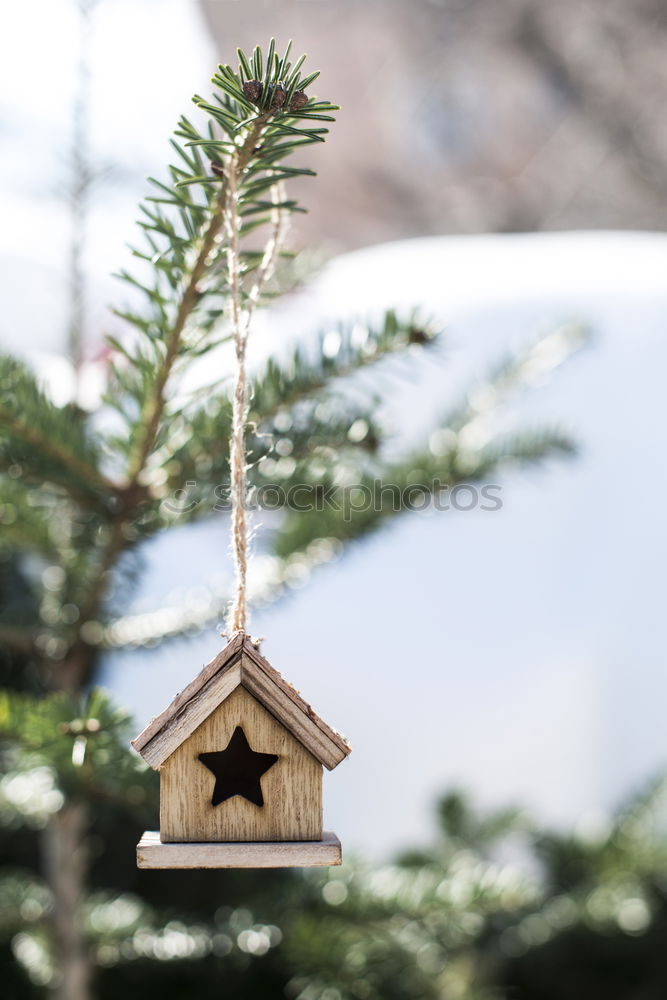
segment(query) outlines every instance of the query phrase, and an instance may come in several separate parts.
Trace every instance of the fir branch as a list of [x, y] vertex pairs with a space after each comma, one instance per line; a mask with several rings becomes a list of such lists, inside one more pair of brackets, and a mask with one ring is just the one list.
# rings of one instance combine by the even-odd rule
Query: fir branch
[[[393, 487], [395, 496], [401, 496], [412, 485], [422, 485], [427, 496], [436, 484], [451, 488], [460, 483], [476, 482], [500, 471], [508, 464], [533, 464], [557, 456], [571, 456], [576, 452], [571, 438], [559, 429], [543, 428], [528, 432], [502, 433], [498, 427], [500, 412], [519, 392], [528, 388], [538, 380], [544, 380], [588, 341], [589, 331], [577, 324], [569, 324], [540, 338], [494, 367], [487, 379], [471, 388], [462, 404], [453, 410], [441, 424], [439, 445], [417, 450], [397, 462], [376, 466], [373, 470], [353, 468], [347, 471], [347, 483], [373, 494], [377, 479]], [[283, 558], [310, 545], [320, 536], [349, 542], [373, 530], [406, 509], [388, 496], [386, 502], [370, 505], [364, 510], [333, 510], [298, 512], [288, 511], [283, 524], [274, 541], [274, 553]], [[341, 469], [337, 481], [341, 483]]]
[[[252, 606], [265, 606], [280, 600], [296, 578], [300, 584], [319, 568], [342, 555], [349, 545], [405, 513], [410, 508], [387, 502], [381, 506], [351, 512], [342, 510], [287, 512], [284, 523], [273, 539], [273, 557], [256, 558], [254, 571], [250, 579], [249, 600]], [[400, 494], [415, 483], [415, 469], [420, 471], [427, 494], [430, 485], [438, 481], [451, 488], [461, 483], [475, 483], [500, 470], [506, 463], [531, 465], [555, 456], [570, 456], [575, 452], [571, 440], [560, 432], [546, 430], [507, 436], [482, 449], [476, 458], [454, 445], [446, 454], [437, 457], [428, 452], [417, 452], [373, 475], [359, 476], [358, 486], [372, 492], [377, 473]], [[125, 615], [109, 623], [100, 635], [100, 645], [110, 649], [123, 649], [141, 646], [150, 646], [196, 633], [219, 622], [226, 608], [229, 594], [210, 583], [207, 588], [209, 597], [203, 600], [198, 588], [196, 599], [189, 599], [186, 593], [177, 604], [150, 612]]]
[[[320, 333], [313, 348], [296, 347], [287, 358], [279, 360], [269, 358], [253, 379], [249, 415], [250, 436], [249, 460], [252, 465], [270, 450], [272, 439], [281, 436], [290, 437], [290, 433], [280, 434], [276, 421], [284, 417], [283, 430], [304, 424], [299, 412], [305, 403], [318, 426], [317, 439], [319, 445], [326, 445], [325, 422], [317, 422], [316, 403], [331, 400], [339, 388], [347, 402], [338, 408], [339, 414], [331, 426], [330, 446], [337, 448], [346, 445], [346, 432], [341, 434], [344, 409], [349, 419], [348, 428], [359, 418], [368, 422], [369, 433], [362, 447], [366, 448], [373, 439], [379, 444], [382, 436], [378, 425], [369, 412], [370, 406], [363, 400], [350, 401], [346, 380], [367, 368], [394, 357], [401, 357], [411, 350], [422, 350], [437, 344], [439, 335], [431, 323], [421, 322], [416, 312], [403, 317], [389, 309], [378, 323], [355, 321], [338, 322], [330, 331]], [[193, 479], [219, 483], [226, 479], [231, 416], [229, 395], [209, 396], [204, 405], [191, 412], [187, 408], [173, 420], [172, 429], [174, 439], [184, 442], [176, 448], [167, 448], [163, 466], [169, 473], [166, 489], [171, 492], [180, 489], [185, 481]], [[403, 369], [397, 369], [397, 376], [403, 375]]]
[[413, 489], [412, 502], [416, 503], [417, 491], [425, 504], [433, 497], [436, 489], [452, 489], [458, 485], [477, 483], [501, 472], [506, 464], [532, 464], [556, 456], [571, 456], [575, 450], [572, 441], [560, 431], [544, 429], [524, 437], [505, 437], [476, 452], [463, 444], [455, 435], [452, 445], [445, 453], [436, 456], [427, 451], [418, 451], [406, 456], [401, 462], [351, 477], [348, 486], [351, 490], [357, 489], [367, 497], [377, 497], [376, 484], [380, 481], [385, 488], [379, 499], [359, 507], [356, 502], [339, 501], [339, 506], [300, 512], [288, 511], [281, 527], [274, 538], [273, 551], [280, 558], [289, 557], [324, 537], [348, 544], [371, 533], [390, 521], [412, 509], [404, 499]]
[[90, 799], [114, 799], [130, 785], [147, 781], [147, 770], [141, 761], [127, 752], [130, 719], [128, 715], [114, 706], [104, 692], [94, 689], [84, 696], [72, 696], [61, 692], [51, 693], [43, 697], [6, 690], [0, 691], [0, 740], [15, 747], [20, 754], [26, 754], [32, 767], [43, 761], [55, 772], [58, 787], [71, 799], [83, 795]]
[[[210, 221], [201, 241], [194, 264], [187, 279], [181, 296], [173, 325], [166, 335], [164, 356], [153, 383], [151, 392], [146, 396], [138, 424], [144, 430], [128, 463], [128, 482], [122, 492], [124, 502], [122, 512], [112, 523], [109, 542], [102, 556], [83, 611], [85, 619], [94, 616], [106, 587], [106, 576], [129, 541], [126, 524], [134, 515], [140, 503], [146, 499], [146, 492], [141, 490], [140, 481], [155, 443], [166, 406], [166, 389], [175, 364], [180, 354], [182, 337], [188, 321], [200, 296], [199, 284], [205, 274], [223, 225], [227, 202], [227, 184], [222, 183], [215, 201]], [[243, 169], [251, 157], [264, 123], [259, 121], [251, 130], [238, 155], [238, 169]]]
[[83, 415], [74, 406], [56, 407], [38, 386], [35, 378], [24, 364], [9, 356], [0, 356], [0, 464], [6, 468], [17, 464], [34, 481], [41, 482], [45, 480], [64, 488], [78, 502], [104, 509], [108, 495], [116, 493], [114, 484], [103, 475], [98, 466], [99, 454], [83, 423]]
[[[135, 252], [154, 269], [152, 281], [139, 280], [124, 271], [121, 276], [147, 299], [148, 313], [124, 310], [122, 315], [135, 327], [139, 340], [131, 352], [115, 342], [121, 356], [115, 374], [119, 395], [126, 397], [130, 405], [116, 404], [129, 423], [126, 482], [119, 494], [106, 545], [99, 555], [83, 610], [85, 617], [95, 617], [106, 589], [108, 576], [124, 549], [137, 539], [137, 515], [151, 497], [146, 477], [152, 456], [167, 434], [169, 386], [178, 366], [212, 347], [211, 330], [221, 310], [210, 309], [199, 334], [194, 331], [206, 300], [216, 296], [231, 303], [238, 323], [243, 298], [247, 301], [246, 320], [248, 325], [279, 251], [285, 202], [278, 187], [282, 179], [313, 172], [276, 166], [295, 146], [283, 142], [280, 154], [263, 163], [262, 154], [275, 152], [278, 118], [294, 117], [292, 108], [275, 101], [279, 70], [285, 74], [291, 95], [302, 81], [297, 68], [290, 68], [287, 52], [280, 61], [269, 60], [263, 93], [272, 99], [248, 118], [252, 105], [243, 88], [243, 59], [238, 75], [228, 67], [219, 67], [213, 81], [220, 90], [217, 106], [195, 96], [194, 103], [211, 118], [206, 137], [183, 117], [175, 134], [186, 141], [186, 149], [173, 142], [182, 164], [170, 168], [171, 185], [153, 181], [160, 194], [149, 199], [154, 208], [144, 209], [146, 238], [151, 253]], [[224, 222], [229, 215], [231, 186], [235, 189], [234, 210], [240, 212], [257, 209], [259, 196], [270, 188], [272, 230], [250, 291], [230, 287], [219, 264], [230, 244], [224, 245]], [[313, 129], [293, 129], [301, 139], [313, 138]], [[206, 174], [199, 150], [211, 158], [210, 174]], [[170, 304], [178, 289], [173, 319], [169, 320]], [[240, 260], [230, 272], [240, 279]], [[216, 135], [216, 126], [228, 136], [224, 141]], [[198, 191], [204, 200], [195, 200]]]
[[[185, 593], [177, 603], [148, 612], [126, 614], [109, 622], [100, 633], [99, 643], [101, 647], [112, 650], [156, 646], [162, 642], [186, 637], [218, 624], [222, 619], [228, 606], [230, 596], [227, 589], [222, 590], [211, 582], [205, 586], [208, 596], [202, 600], [201, 588], [197, 588], [196, 598]], [[334, 540], [317, 539], [314, 543], [284, 559], [255, 557], [249, 585], [249, 602], [255, 607], [273, 604], [290, 588], [295, 579], [303, 582], [304, 574], [309, 574], [337, 557], [342, 549]]]
[[[136, 485], [154, 445], [166, 402], [165, 391], [180, 349], [183, 332], [200, 295], [199, 283], [203, 279], [218, 236], [223, 225], [227, 199], [227, 185], [223, 183], [215, 200], [211, 218], [199, 248], [197, 256], [182, 293], [173, 325], [165, 337], [166, 348], [163, 362], [157, 374], [152, 392], [146, 399], [140, 422], [145, 429], [139, 444], [129, 462], [128, 479], [130, 487]], [[251, 157], [264, 123], [261, 119], [254, 125], [239, 152], [237, 170], [242, 171]]]
[[257, 421], [266, 420], [277, 413], [325, 390], [330, 391], [331, 384], [349, 377], [372, 365], [413, 348], [423, 348], [435, 345], [439, 338], [439, 333], [431, 322], [422, 322], [416, 309], [405, 317], [389, 308], [378, 324], [360, 319], [337, 322], [329, 329], [319, 334], [315, 349], [299, 346], [284, 360], [268, 359], [264, 368], [253, 381], [253, 399], [250, 418]]
[[[208, 135], [202, 135], [188, 119], [182, 117], [176, 135], [185, 141], [185, 148], [172, 141], [182, 163], [170, 168], [172, 184], [153, 180], [160, 193], [151, 199], [154, 209], [144, 209], [148, 251], [134, 253], [154, 269], [153, 281], [140, 280], [123, 271], [120, 275], [148, 300], [148, 313], [126, 308], [120, 312], [146, 342], [144, 350], [126, 351], [116, 342], [133, 377], [117, 371], [119, 389], [134, 402], [127, 412], [131, 427], [127, 477], [128, 491], [135, 489], [157, 444], [167, 407], [168, 385], [179, 361], [211, 349], [210, 334], [221, 312], [217, 306], [204, 315], [206, 300], [216, 297], [247, 309], [244, 321], [247, 327], [271, 273], [280, 247], [285, 213], [298, 207], [285, 201], [280, 182], [314, 172], [302, 168], [286, 167], [282, 162], [296, 147], [296, 142], [275, 142], [284, 119], [297, 119], [312, 102], [300, 97], [298, 109], [275, 99], [278, 88], [285, 88], [290, 96], [308, 84], [299, 75], [301, 60], [292, 68], [287, 53], [280, 59], [270, 59], [257, 96], [257, 113], [249, 115], [255, 105], [244, 89], [245, 59], [241, 54], [238, 74], [228, 66], [220, 66], [212, 81], [219, 90], [216, 105], [196, 95], [193, 102], [210, 117]], [[232, 170], [236, 181], [239, 217], [258, 210], [258, 224], [270, 223], [272, 230], [262, 253], [249, 255], [245, 249], [240, 255], [236, 289], [230, 288], [220, 264], [225, 252], [223, 225], [228, 206], [228, 187]], [[241, 258], [245, 274], [257, 270], [250, 290], [241, 286]], [[312, 131], [294, 125], [300, 143], [312, 137]], [[174, 289], [179, 289], [173, 320], [168, 319]], [[199, 150], [211, 158], [210, 172], [206, 171]], [[228, 135], [223, 141], [216, 134], [216, 127]], [[272, 198], [267, 204], [261, 196], [269, 190]], [[191, 191], [203, 193], [203, 201], [197, 201]], [[286, 74], [283, 82], [275, 75], [280, 71]], [[168, 295], [163, 289], [165, 280], [171, 290]], [[202, 328], [198, 334], [194, 331], [198, 320]], [[160, 206], [168, 206], [171, 217]]]
[[54, 525], [53, 515], [56, 504], [63, 501], [63, 497], [49, 496], [46, 490], [38, 490], [22, 481], [3, 476], [0, 480], [0, 549], [17, 551], [24, 549], [57, 558], [59, 553], [52, 530]]

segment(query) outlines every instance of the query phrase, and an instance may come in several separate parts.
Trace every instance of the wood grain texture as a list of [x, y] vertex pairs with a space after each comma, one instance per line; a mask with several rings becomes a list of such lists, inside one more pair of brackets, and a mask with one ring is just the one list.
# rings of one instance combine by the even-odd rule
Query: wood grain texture
[[197, 728], [212, 711], [241, 684], [259, 699], [321, 763], [331, 770], [351, 752], [350, 746], [338, 732], [327, 725], [291, 685], [261, 655], [249, 636], [234, 636], [227, 645], [174, 700], [168, 708], [153, 720], [132, 743], [151, 767], [159, 768]]
[[334, 832], [324, 832], [322, 840], [315, 842], [267, 843], [162, 843], [158, 832], [146, 831], [137, 846], [137, 866], [141, 869], [252, 868], [324, 867], [340, 865], [342, 860], [341, 844]]
[[[184, 743], [175, 750], [160, 769], [160, 834], [163, 842], [318, 841], [322, 836], [322, 767], [312, 754], [245, 689], [239, 685], [206, 719]], [[241, 726], [252, 749], [260, 752], [279, 754], [279, 760], [260, 778], [265, 803], [260, 808], [238, 794], [214, 807], [210, 803], [216, 779], [198, 759], [198, 754], [226, 749], [237, 725]]]

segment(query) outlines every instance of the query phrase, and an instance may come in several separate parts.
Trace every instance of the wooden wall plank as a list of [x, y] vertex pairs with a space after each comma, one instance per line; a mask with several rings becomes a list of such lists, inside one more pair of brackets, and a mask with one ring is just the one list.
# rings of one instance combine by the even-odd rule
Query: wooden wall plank
[[[237, 687], [169, 757], [160, 769], [160, 833], [163, 842], [318, 841], [322, 836], [322, 767], [312, 754], [243, 687]], [[238, 795], [214, 807], [210, 804], [215, 778], [197, 758], [202, 753], [226, 749], [236, 726], [241, 726], [253, 750], [278, 754], [280, 759], [260, 778], [265, 804], [259, 807]]]

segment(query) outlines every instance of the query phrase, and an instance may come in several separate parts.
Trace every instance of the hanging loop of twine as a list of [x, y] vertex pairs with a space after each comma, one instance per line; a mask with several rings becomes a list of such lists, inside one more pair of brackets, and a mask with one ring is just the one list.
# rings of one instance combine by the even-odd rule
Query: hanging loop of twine
[[228, 240], [227, 260], [230, 288], [231, 320], [234, 341], [236, 365], [232, 409], [232, 425], [230, 445], [230, 485], [232, 550], [235, 574], [235, 588], [229, 616], [228, 630], [232, 633], [246, 630], [247, 614], [247, 585], [248, 533], [246, 513], [247, 469], [245, 446], [245, 428], [248, 410], [246, 364], [246, 351], [249, 326], [241, 320], [240, 267], [238, 223], [237, 163], [234, 157], [230, 163], [227, 180], [226, 216], [225, 221]]
[[248, 414], [248, 388], [246, 368], [247, 344], [253, 312], [259, 301], [262, 287], [272, 276], [285, 233], [285, 213], [279, 208], [284, 196], [280, 182], [272, 186], [272, 232], [267, 244], [252, 287], [248, 294], [245, 313], [242, 308], [241, 283], [241, 263], [239, 247], [238, 181], [239, 167], [237, 158], [233, 157], [230, 162], [227, 178], [225, 225], [228, 240], [227, 263], [229, 281], [230, 317], [235, 350], [235, 376], [232, 406], [232, 426], [230, 444], [230, 485], [232, 552], [235, 574], [235, 586], [227, 623], [227, 631], [230, 636], [238, 632], [246, 632], [247, 616], [247, 580], [249, 541], [246, 503], [248, 494], [245, 434]]

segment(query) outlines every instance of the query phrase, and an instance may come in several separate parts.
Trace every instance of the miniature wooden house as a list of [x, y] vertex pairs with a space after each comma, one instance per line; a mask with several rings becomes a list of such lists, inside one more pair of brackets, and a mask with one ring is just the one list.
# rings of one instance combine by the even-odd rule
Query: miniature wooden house
[[327, 725], [265, 659], [248, 635], [239, 633], [132, 743], [149, 765], [160, 770], [160, 833], [146, 833], [137, 848], [139, 867], [278, 867], [340, 864], [340, 843], [334, 834], [323, 832], [322, 805], [323, 766], [333, 770], [352, 750], [341, 735]]

